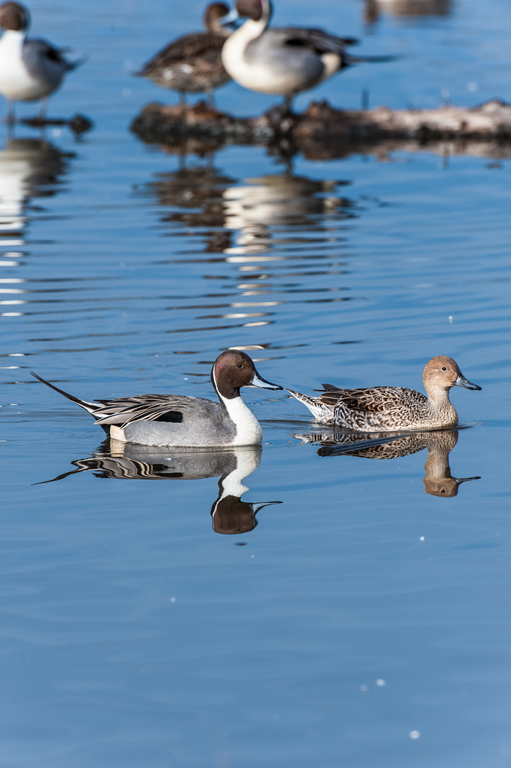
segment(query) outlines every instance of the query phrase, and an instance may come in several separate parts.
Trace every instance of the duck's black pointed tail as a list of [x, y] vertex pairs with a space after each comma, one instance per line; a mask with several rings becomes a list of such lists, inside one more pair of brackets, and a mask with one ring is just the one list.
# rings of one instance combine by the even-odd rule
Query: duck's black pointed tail
[[30, 374], [42, 383], [59, 393], [71, 401], [75, 403], [86, 410], [94, 416], [94, 411], [98, 408], [98, 404], [85, 401], [75, 396], [68, 393], [52, 384], [41, 377], [37, 374], [31, 370]]

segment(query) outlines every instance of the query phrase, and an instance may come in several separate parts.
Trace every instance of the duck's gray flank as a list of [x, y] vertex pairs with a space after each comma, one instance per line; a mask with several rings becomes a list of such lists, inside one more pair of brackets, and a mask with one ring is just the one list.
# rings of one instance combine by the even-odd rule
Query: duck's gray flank
[[288, 27], [282, 28], [269, 28], [272, 11], [271, 0], [236, 0], [236, 14], [246, 19], [245, 23], [227, 39], [222, 50], [222, 60], [227, 71], [235, 81], [245, 87], [258, 92], [283, 95], [285, 109], [290, 108], [292, 98], [298, 93], [314, 87], [345, 67], [360, 61], [388, 61], [390, 57], [352, 57], [347, 54], [346, 47], [359, 42], [351, 37], [341, 37], [325, 32], [321, 29]]
[[456, 425], [458, 421], [458, 414], [449, 399], [449, 390], [454, 386], [480, 391], [480, 386], [469, 381], [464, 377], [456, 362], [448, 356], [437, 356], [428, 362], [424, 370], [423, 381], [428, 397], [416, 391], [400, 387], [381, 386], [363, 389], [342, 389], [330, 384], [323, 384], [324, 391], [317, 397], [311, 397], [289, 389], [290, 394], [304, 404], [319, 422], [339, 426], [349, 430], [368, 432], [393, 431], [413, 428], [420, 429], [437, 429]]
[[119, 441], [154, 446], [208, 447], [251, 445], [260, 443], [262, 439], [262, 430], [257, 420], [240, 396], [240, 388], [249, 385], [280, 391], [280, 386], [266, 381], [259, 376], [251, 359], [245, 352], [232, 349], [221, 354], [213, 365], [211, 377], [219, 402], [208, 399], [177, 395], [139, 395], [108, 400], [102, 399], [87, 401], [68, 393], [34, 373], [34, 377], [89, 412], [110, 437]]

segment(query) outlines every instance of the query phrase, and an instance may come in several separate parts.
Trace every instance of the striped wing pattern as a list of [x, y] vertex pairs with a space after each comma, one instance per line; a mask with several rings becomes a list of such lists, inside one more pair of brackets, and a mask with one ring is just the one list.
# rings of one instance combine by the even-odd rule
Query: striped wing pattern
[[183, 413], [192, 413], [198, 398], [167, 395], [148, 394], [109, 400], [96, 400], [100, 405], [93, 410], [92, 414], [96, 419], [96, 423], [100, 425], [116, 425], [122, 428], [131, 423], [142, 421], [152, 421], [157, 420], [183, 422]]

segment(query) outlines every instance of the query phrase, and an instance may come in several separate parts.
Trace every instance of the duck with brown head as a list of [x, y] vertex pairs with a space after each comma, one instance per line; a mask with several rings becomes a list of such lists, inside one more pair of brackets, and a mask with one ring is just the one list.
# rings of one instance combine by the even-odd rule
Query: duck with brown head
[[243, 350], [229, 349], [221, 354], [213, 365], [211, 377], [219, 402], [208, 399], [177, 395], [140, 395], [109, 400], [86, 401], [69, 394], [33, 373], [38, 380], [55, 390], [90, 413], [109, 436], [114, 440], [151, 446], [208, 447], [233, 447], [259, 444], [262, 440], [262, 431], [257, 419], [241, 398], [240, 389], [249, 385], [272, 390], [282, 390], [281, 386], [266, 381], [259, 375], [251, 358]]
[[29, 12], [24, 6], [16, 2], [7, 2], [0, 5], [0, 28], [5, 30], [0, 41], [0, 93], [8, 100], [8, 122], [12, 124], [14, 120], [13, 105], [15, 101], [42, 101], [40, 119], [44, 119], [47, 98], [59, 87], [66, 73], [76, 68], [82, 62], [72, 62], [66, 59], [61, 50], [41, 39], [28, 39], [27, 34], [30, 22]]
[[437, 429], [456, 425], [458, 421], [458, 414], [449, 399], [449, 391], [454, 386], [481, 391], [481, 387], [468, 381], [463, 375], [456, 362], [448, 356], [437, 356], [429, 361], [424, 369], [423, 380], [428, 397], [416, 391], [399, 387], [382, 386], [363, 389], [341, 389], [329, 384], [323, 384], [324, 392], [318, 397], [310, 397], [289, 389], [290, 394], [304, 404], [319, 422], [339, 426], [349, 430], [365, 432], [380, 432], [410, 429]]
[[229, 13], [229, 7], [223, 3], [215, 2], [207, 7], [204, 17], [205, 32], [190, 33], [169, 44], [153, 57], [136, 75], [147, 78], [159, 86], [179, 92], [181, 101], [185, 103], [185, 93], [207, 92], [211, 107], [213, 104], [213, 90], [229, 82], [230, 76], [225, 70], [221, 57], [222, 46], [232, 30], [220, 21]]

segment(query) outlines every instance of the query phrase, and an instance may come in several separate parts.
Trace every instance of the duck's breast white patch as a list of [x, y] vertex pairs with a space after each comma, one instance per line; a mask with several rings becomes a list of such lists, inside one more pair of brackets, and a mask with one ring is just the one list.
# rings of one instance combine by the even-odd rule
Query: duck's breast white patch
[[236, 434], [232, 443], [233, 446], [239, 446], [259, 444], [262, 440], [262, 430], [259, 423], [254, 415], [244, 402], [240, 396], [229, 400], [221, 395], [220, 396], [227, 409], [229, 415], [236, 427]]

